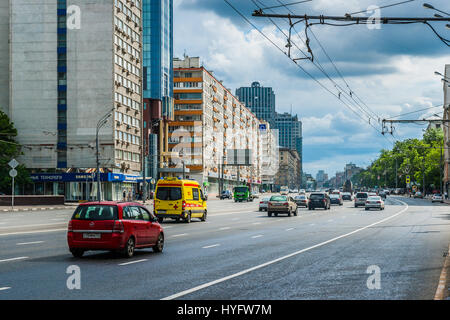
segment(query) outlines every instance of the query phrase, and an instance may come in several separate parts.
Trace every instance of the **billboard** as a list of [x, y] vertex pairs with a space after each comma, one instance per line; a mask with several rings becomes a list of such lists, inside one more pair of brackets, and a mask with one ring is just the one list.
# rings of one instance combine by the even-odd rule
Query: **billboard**
[[250, 149], [227, 149], [227, 165], [251, 166], [253, 163], [252, 150]]

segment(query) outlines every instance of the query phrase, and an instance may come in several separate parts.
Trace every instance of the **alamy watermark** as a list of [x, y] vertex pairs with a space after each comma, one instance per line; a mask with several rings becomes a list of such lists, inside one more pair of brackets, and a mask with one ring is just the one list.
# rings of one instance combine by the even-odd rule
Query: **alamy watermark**
[[366, 273], [370, 275], [367, 280], [366, 284], [368, 289], [371, 290], [380, 290], [381, 288], [381, 270], [379, 266], [375, 265], [372, 265], [367, 268]]
[[79, 266], [75, 265], [69, 265], [66, 270], [66, 274], [70, 274], [71, 275], [67, 278], [66, 285], [69, 290], [75, 290], [73, 289], [80, 290], [81, 288], [81, 270]]

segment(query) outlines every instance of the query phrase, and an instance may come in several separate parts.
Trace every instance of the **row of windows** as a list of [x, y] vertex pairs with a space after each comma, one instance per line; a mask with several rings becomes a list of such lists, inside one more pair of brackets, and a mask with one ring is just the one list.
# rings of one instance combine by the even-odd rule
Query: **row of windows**
[[115, 95], [115, 101], [131, 108], [135, 110], [140, 110], [140, 106], [141, 106], [140, 102], [138, 102], [121, 94], [116, 92]]
[[140, 68], [137, 67], [131, 63], [121, 57], [117, 55], [115, 55], [115, 63], [117, 64], [129, 72], [130, 72], [139, 77], [140, 75]]
[[176, 116], [175, 117], [175, 121], [200, 121], [202, 120], [202, 116], [200, 115], [178, 115]]
[[140, 57], [140, 51], [136, 49], [131, 45], [121, 38], [116, 35], [115, 34], [115, 39], [114, 43], [120, 47], [121, 48], [125, 49], [127, 53], [133, 56], [134, 58], [139, 59]]
[[176, 111], [185, 110], [202, 110], [203, 107], [202, 104], [176, 104], [175, 103], [174, 108]]
[[[127, 16], [134, 22], [139, 26], [140, 24], [140, 18], [136, 15], [124, 4], [119, 0], [115, 0], [115, 6], [118, 8]], [[140, 0], [132, 0], [133, 4], [139, 8], [140, 8]]]
[[175, 84], [174, 82], [174, 87], [177, 88], [202, 88], [203, 83], [201, 82], [176, 82]]
[[179, 100], [202, 100], [202, 93], [175, 93], [174, 95], [174, 99]]
[[133, 41], [138, 42], [139, 42], [140, 38], [140, 35], [131, 28], [124, 22], [119, 18], [118, 17], [114, 17], [114, 21], [115, 25], [120, 31], [124, 31], [128, 36], [132, 38]]
[[117, 130], [115, 132], [115, 138], [118, 140], [131, 143], [131, 144], [140, 145], [140, 137], [135, 135], [124, 132]]
[[134, 153], [126, 151], [120, 150], [116, 150], [116, 159], [121, 160], [123, 160], [135, 162], [140, 162], [140, 154], [138, 153]]
[[132, 89], [132, 90], [138, 94], [140, 94], [140, 85], [137, 84], [128, 79], [117, 74], [115, 74], [115, 81], [116, 81], [126, 88]]
[[115, 120], [120, 122], [120, 123], [124, 122], [123, 123], [127, 124], [136, 128], [140, 128], [140, 120], [132, 117], [130, 116], [117, 111], [115, 113]]

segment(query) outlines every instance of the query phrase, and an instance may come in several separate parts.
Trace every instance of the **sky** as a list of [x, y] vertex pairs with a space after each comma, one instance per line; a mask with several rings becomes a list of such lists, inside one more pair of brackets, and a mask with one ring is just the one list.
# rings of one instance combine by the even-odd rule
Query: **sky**
[[[215, 76], [234, 92], [237, 87], [248, 86], [256, 80], [266, 87], [272, 87], [276, 96], [276, 108], [278, 112], [291, 112], [298, 115], [303, 125], [303, 171], [315, 175], [318, 170], [324, 170], [331, 178], [338, 171], [343, 171], [345, 164], [351, 162], [366, 168], [379, 154], [380, 150], [392, 148], [393, 141], [421, 137], [426, 126], [410, 125], [395, 125], [394, 136], [381, 134], [381, 120], [423, 109], [429, 109], [394, 119], [420, 119], [442, 114], [443, 92], [443, 84], [434, 71], [443, 73], [445, 64], [450, 64], [450, 49], [424, 24], [380, 25], [378, 29], [362, 25], [342, 26], [314, 25], [310, 27], [308, 33], [315, 64], [305, 59], [297, 61], [297, 65], [285, 55], [289, 25], [287, 19], [272, 19], [252, 16], [254, 9], [296, 2], [292, 0], [227, 0], [255, 26], [250, 25], [223, 0], [174, 0], [174, 56], [181, 58], [185, 53], [189, 56], [198, 56], [206, 69], [214, 71]], [[400, 2], [401, 0], [314, 0], [288, 7], [296, 15], [319, 15], [340, 16], [365, 10], [374, 5], [380, 7]], [[398, 6], [380, 9], [379, 14], [384, 17], [432, 17], [436, 12], [422, 7], [423, 2], [415, 0]], [[304, 57], [307, 52], [304, 22], [295, 25], [293, 41], [292, 58]], [[433, 22], [432, 26], [444, 38], [450, 39], [450, 30], [445, 27], [446, 22]], [[426, 0], [435, 7], [446, 12], [450, 12], [450, 0]], [[289, 13], [286, 7], [265, 10], [266, 13]], [[374, 17], [378, 12], [367, 11], [353, 16]], [[266, 39], [255, 27], [262, 31], [273, 43]]]

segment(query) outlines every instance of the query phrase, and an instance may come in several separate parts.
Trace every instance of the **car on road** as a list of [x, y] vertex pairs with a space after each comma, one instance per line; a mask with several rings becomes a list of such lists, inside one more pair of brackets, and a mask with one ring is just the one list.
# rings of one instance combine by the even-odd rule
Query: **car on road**
[[330, 198], [328, 194], [324, 192], [315, 192], [310, 194], [308, 204], [308, 209], [310, 210], [314, 210], [317, 208], [322, 208], [326, 210], [329, 210], [331, 206]]
[[158, 222], [156, 217], [145, 207], [139, 203], [106, 201], [104, 202], [88, 202], [81, 204], [77, 207], [68, 224], [67, 240], [69, 249], [74, 257], [81, 257], [86, 251], [93, 250], [108, 250], [122, 253], [127, 257], [133, 257], [135, 249], [152, 248], [156, 252], [162, 252], [164, 245], [164, 231], [162, 227]]
[[226, 190], [222, 191], [222, 192], [220, 196], [220, 200], [227, 199], [231, 199], [233, 198], [232, 194], [229, 190]]
[[259, 199], [259, 193], [257, 192], [253, 192], [252, 195], [253, 199]]
[[296, 203], [298, 207], [303, 207], [307, 208], [308, 206], [308, 199], [306, 195], [305, 194], [301, 194], [301, 195], [294, 196], [294, 200]]
[[299, 194], [306, 194], [306, 190], [304, 189], [300, 189], [299, 192]]
[[434, 194], [431, 199], [432, 203], [437, 202], [443, 203], [444, 201], [443, 196], [440, 194]]
[[292, 197], [284, 195], [276, 195], [271, 197], [268, 203], [268, 216], [271, 217], [274, 213], [276, 217], [279, 213], [287, 213], [289, 217], [293, 213], [296, 217], [298, 207]]
[[191, 218], [198, 218], [202, 221], [206, 221], [207, 215], [207, 202], [200, 185], [196, 180], [183, 180], [171, 177], [168, 177], [163, 179], [158, 180], [156, 188], [154, 203], [154, 213], [157, 217], [160, 223], [166, 218], [174, 219], [179, 222], [181, 219], [187, 223], [191, 223]]
[[367, 192], [357, 192], [354, 198], [354, 207], [356, 208], [360, 206], [365, 206], [366, 201], [369, 195]]
[[343, 192], [342, 194], [342, 198], [345, 202], [345, 200], [351, 201], [352, 199], [352, 194], [349, 192]]
[[419, 191], [418, 191], [414, 194], [414, 198], [424, 199], [423, 198], [423, 194]]
[[263, 197], [259, 203], [259, 211], [267, 211], [268, 209], [268, 203], [270, 199], [270, 197]]
[[251, 191], [249, 187], [245, 185], [241, 185], [243, 186], [238, 186], [233, 189], [234, 193], [233, 197], [235, 202], [239, 202], [246, 201], [246, 202], [253, 201], [253, 197], [251, 193]]
[[282, 186], [280, 189], [280, 194], [283, 195], [288, 195], [289, 191], [289, 188], [286, 186]]
[[384, 202], [380, 196], [369, 196], [366, 201], [365, 204], [365, 209], [366, 211], [373, 208], [381, 210], [385, 210], [385, 206]]
[[330, 203], [333, 204], [343, 205], [343, 199], [341, 194], [339, 194], [333, 193], [329, 195], [330, 199]]

